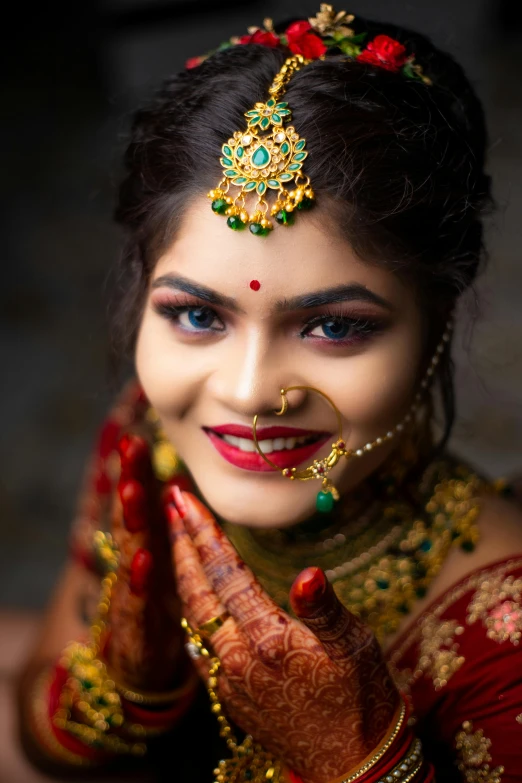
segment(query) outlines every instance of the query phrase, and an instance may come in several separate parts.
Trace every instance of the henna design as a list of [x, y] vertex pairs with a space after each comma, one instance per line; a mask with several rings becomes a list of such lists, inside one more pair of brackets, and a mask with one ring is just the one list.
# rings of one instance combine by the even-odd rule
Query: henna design
[[[381, 650], [371, 631], [341, 605], [320, 569], [306, 569], [296, 580], [292, 589], [292, 604], [299, 620], [294, 620], [275, 605], [264, 592], [252, 573], [241, 561], [207, 509], [193, 495], [177, 492], [176, 505], [183, 508], [185, 533], [177, 532], [174, 542], [175, 557], [183, 573], [179, 581], [181, 597], [191, 613], [200, 612], [214, 601], [214, 607], [224, 606], [232, 615], [212, 637], [212, 645], [221, 662], [219, 685], [220, 697], [231, 720], [295, 770], [305, 783], [325, 783], [339, 777], [358, 764], [376, 747], [390, 726], [399, 700], [399, 695], [386, 667]], [[196, 625], [212, 616], [195, 616]]]
[[[172, 686], [186, 662], [183, 646], [184, 638], [179, 624], [181, 615], [179, 601], [176, 594], [169, 548], [167, 525], [160, 500], [160, 486], [153, 475], [148, 446], [144, 439], [126, 434], [120, 443], [123, 479], [116, 494], [112, 515], [112, 531], [119, 550], [118, 578], [112, 592], [110, 616], [111, 634], [107, 653], [110, 664], [119, 678], [129, 685], [146, 690], [164, 690]], [[128, 509], [128, 491], [132, 497], [132, 523], [124, 514]]]

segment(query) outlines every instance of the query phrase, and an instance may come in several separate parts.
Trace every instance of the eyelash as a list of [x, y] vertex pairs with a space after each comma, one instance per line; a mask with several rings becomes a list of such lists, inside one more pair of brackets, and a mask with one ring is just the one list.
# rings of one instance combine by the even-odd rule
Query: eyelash
[[[330, 345], [342, 346], [353, 345], [364, 341], [375, 335], [383, 329], [384, 325], [381, 321], [367, 317], [346, 316], [342, 311], [332, 309], [310, 319], [299, 332], [299, 337], [305, 340], [308, 333], [318, 327], [333, 321], [344, 326], [350, 327], [356, 334], [350, 337], [339, 339], [324, 337], [317, 337], [311, 338]], [[224, 329], [205, 328], [201, 329], [188, 329], [178, 324], [181, 316], [192, 311], [202, 311], [213, 315], [219, 319], [219, 317], [212, 308], [204, 305], [176, 305], [166, 302], [159, 302], [154, 305], [155, 311], [175, 325], [186, 334], [198, 335], [216, 333], [222, 333]]]

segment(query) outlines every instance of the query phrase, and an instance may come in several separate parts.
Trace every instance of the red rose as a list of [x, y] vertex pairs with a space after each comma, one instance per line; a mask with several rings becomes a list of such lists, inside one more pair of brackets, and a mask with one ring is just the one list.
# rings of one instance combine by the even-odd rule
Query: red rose
[[407, 59], [406, 48], [397, 41], [386, 35], [379, 35], [367, 45], [366, 49], [357, 56], [357, 61], [367, 63], [381, 67], [387, 70], [396, 72], [404, 65]]
[[287, 29], [286, 32], [288, 47], [293, 54], [300, 54], [306, 58], [312, 60], [318, 59], [328, 50], [320, 37], [311, 32], [312, 28], [308, 21], [304, 20], [292, 23]]
[[205, 57], [201, 56], [197, 56], [195, 57], [189, 58], [185, 63], [185, 67], [186, 69], [190, 69], [194, 68], [198, 66], [204, 61]]
[[279, 38], [274, 32], [258, 29], [253, 34], [242, 36], [239, 40], [239, 44], [248, 44], [250, 43], [263, 45], [270, 48], [277, 48], [280, 44]]

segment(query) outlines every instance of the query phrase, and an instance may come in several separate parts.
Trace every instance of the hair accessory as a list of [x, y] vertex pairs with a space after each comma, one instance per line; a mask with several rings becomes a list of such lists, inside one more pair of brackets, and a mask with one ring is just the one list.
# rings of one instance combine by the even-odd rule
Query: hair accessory
[[342, 420], [340, 412], [328, 395], [313, 387], [307, 386], [291, 386], [280, 390], [282, 398], [282, 408], [278, 411], [274, 411], [275, 415], [281, 416], [287, 412], [288, 407], [287, 392], [291, 390], [310, 390], [323, 396], [335, 410], [339, 429], [339, 437], [332, 445], [332, 450], [326, 457], [314, 460], [312, 465], [302, 470], [298, 470], [294, 467], [282, 469], [269, 459], [261, 450], [256, 434], [258, 414], [254, 415], [252, 428], [254, 445], [264, 461], [275, 469], [281, 472], [282, 476], [291, 480], [299, 480], [304, 481], [315, 478], [322, 480], [322, 489], [318, 494], [316, 500], [316, 507], [318, 511], [328, 513], [333, 509], [334, 501], [339, 500], [339, 492], [328, 477], [329, 471], [338, 463], [343, 455], [347, 460], [356, 457], [361, 458], [367, 453], [391, 440], [397, 435], [403, 432], [406, 426], [410, 424], [420, 405], [424, 391], [429, 387], [442, 354], [450, 340], [453, 322], [450, 318], [440, 341], [430, 362], [420, 386], [421, 390], [416, 393], [413, 403], [407, 413], [399, 423], [385, 434], [357, 449], [347, 449], [345, 442], [342, 437]]
[[[211, 190], [208, 195], [212, 200], [212, 208], [215, 213], [227, 216], [227, 225], [233, 230], [243, 230], [248, 223], [252, 234], [265, 237], [274, 226], [267, 217], [268, 205], [265, 196], [269, 190], [277, 191], [278, 197], [270, 212], [279, 224], [290, 225], [294, 222], [294, 209], [305, 210], [313, 207], [315, 197], [308, 177], [303, 176], [301, 170], [307, 154], [305, 139], [301, 138], [292, 125], [284, 128], [284, 123], [291, 119], [291, 111], [287, 102], [281, 100], [288, 82], [292, 75], [309, 62], [302, 55], [294, 55], [286, 60], [269, 89], [269, 99], [264, 103], [258, 102], [253, 109], [246, 112], [247, 127], [242, 131], [237, 131], [222, 147], [221, 165], [224, 170], [224, 176], [217, 189]], [[245, 208], [245, 198], [250, 194], [258, 196], [252, 216]], [[239, 187], [239, 194], [233, 199], [229, 194], [230, 184]], [[285, 187], [293, 180], [297, 188], [289, 192]]]

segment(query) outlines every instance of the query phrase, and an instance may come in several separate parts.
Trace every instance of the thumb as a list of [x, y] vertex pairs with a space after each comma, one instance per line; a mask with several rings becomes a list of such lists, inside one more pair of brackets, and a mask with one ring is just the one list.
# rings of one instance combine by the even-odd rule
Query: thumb
[[335, 593], [333, 586], [329, 583], [323, 570], [317, 567], [308, 567], [296, 577], [290, 591], [290, 604], [297, 617], [316, 637], [321, 643], [330, 659], [337, 661], [347, 660], [370, 644], [377, 644], [370, 628], [363, 623], [344, 606]]

